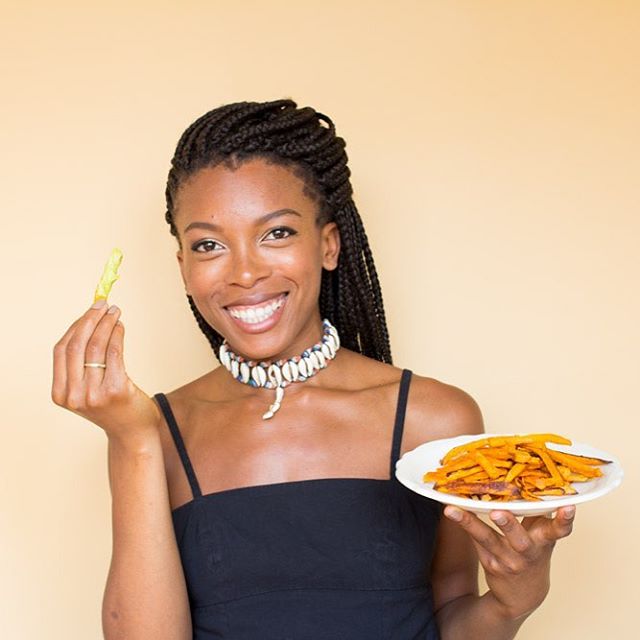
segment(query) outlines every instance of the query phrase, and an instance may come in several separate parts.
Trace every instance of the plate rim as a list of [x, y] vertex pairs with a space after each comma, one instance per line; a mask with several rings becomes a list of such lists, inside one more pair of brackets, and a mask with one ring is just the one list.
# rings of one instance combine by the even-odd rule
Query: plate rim
[[560, 450], [570, 450], [577, 447], [592, 451], [592, 455], [610, 460], [612, 467], [605, 484], [597, 490], [586, 493], [557, 497], [549, 497], [538, 502], [520, 500], [501, 503], [485, 503], [460, 496], [439, 492], [432, 488], [434, 483], [418, 483], [410, 477], [403, 476], [402, 469], [412, 458], [419, 455], [420, 450], [447, 447], [441, 455], [455, 446], [490, 437], [507, 437], [515, 435], [525, 436], [533, 434], [493, 433], [488, 432], [479, 434], [461, 434], [453, 437], [436, 439], [423, 443], [404, 453], [396, 462], [394, 473], [397, 480], [408, 489], [420, 495], [446, 505], [451, 505], [476, 513], [488, 513], [499, 510], [512, 512], [516, 515], [538, 515], [551, 513], [564, 506], [575, 505], [594, 500], [611, 492], [620, 485], [624, 476], [622, 465], [617, 457], [592, 445], [572, 440], [572, 445], [557, 445], [550, 443], [551, 447]]

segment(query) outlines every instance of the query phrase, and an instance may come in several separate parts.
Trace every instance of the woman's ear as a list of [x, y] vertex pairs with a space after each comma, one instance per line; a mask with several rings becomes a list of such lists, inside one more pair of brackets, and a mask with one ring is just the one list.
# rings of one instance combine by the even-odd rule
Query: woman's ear
[[335, 222], [329, 222], [322, 227], [322, 248], [323, 268], [329, 271], [335, 270], [337, 268], [340, 249], [340, 236], [338, 227]]
[[180, 270], [181, 275], [185, 289], [186, 295], [191, 295], [188, 289], [185, 274], [185, 270], [184, 261], [182, 253], [182, 249], [179, 249], [176, 254], [177, 259], [179, 264]]

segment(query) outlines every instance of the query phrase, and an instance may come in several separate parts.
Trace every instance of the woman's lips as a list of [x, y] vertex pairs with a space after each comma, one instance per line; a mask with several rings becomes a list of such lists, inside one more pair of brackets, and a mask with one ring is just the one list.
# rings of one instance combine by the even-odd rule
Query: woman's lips
[[278, 321], [282, 314], [288, 294], [284, 293], [265, 301], [252, 305], [235, 305], [225, 307], [228, 313], [237, 326], [247, 333], [258, 333], [266, 331], [272, 328]]

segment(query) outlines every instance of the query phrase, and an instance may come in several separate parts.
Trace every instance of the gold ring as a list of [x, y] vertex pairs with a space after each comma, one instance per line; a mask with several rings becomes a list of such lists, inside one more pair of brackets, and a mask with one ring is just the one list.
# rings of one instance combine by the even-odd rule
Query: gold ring
[[106, 364], [102, 363], [88, 362], [90, 363], [84, 363], [84, 367], [93, 368], [106, 368]]

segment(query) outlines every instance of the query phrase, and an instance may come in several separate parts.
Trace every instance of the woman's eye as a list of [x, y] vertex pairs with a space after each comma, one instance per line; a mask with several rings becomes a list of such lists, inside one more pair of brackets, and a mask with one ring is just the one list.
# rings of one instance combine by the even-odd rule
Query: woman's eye
[[270, 231], [265, 237], [266, 240], [272, 239], [276, 240], [285, 239], [292, 236], [298, 234], [295, 230], [288, 227], [279, 227]]
[[192, 251], [203, 253], [213, 251], [216, 247], [223, 247], [217, 241], [209, 240], [206, 240], [195, 243], [192, 247]]

